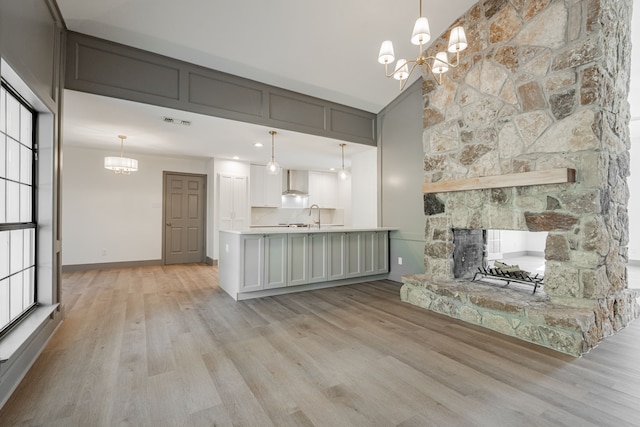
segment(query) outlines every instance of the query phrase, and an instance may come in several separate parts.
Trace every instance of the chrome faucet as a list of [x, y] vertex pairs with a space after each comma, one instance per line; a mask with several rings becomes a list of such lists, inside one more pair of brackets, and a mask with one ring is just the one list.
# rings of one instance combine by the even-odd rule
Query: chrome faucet
[[319, 230], [321, 228], [320, 215], [321, 214], [319, 205], [315, 204], [314, 204], [309, 207], [309, 216], [311, 216], [312, 212], [312, 211], [314, 207], [318, 209], [318, 218], [316, 222], [314, 219], [314, 224], [317, 224]]

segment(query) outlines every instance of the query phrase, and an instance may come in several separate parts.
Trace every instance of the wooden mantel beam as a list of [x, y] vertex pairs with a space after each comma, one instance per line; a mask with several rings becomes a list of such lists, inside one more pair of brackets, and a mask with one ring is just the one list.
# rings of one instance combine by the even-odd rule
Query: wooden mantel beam
[[431, 193], [440, 193], [471, 190], [499, 188], [552, 184], [569, 183], [575, 182], [575, 169], [565, 168], [509, 174], [504, 175], [479, 177], [449, 181], [429, 182], [422, 183], [422, 192], [426, 194]]

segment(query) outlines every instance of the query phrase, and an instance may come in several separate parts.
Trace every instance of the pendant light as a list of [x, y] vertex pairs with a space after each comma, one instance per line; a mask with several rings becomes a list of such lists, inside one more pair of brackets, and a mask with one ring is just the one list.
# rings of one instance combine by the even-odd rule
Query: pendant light
[[349, 176], [349, 172], [345, 169], [344, 162], [344, 147], [346, 146], [345, 142], [340, 144], [341, 149], [342, 167], [338, 174], [339, 178], [342, 180], [346, 180]]
[[138, 170], [138, 162], [136, 159], [123, 157], [123, 145], [124, 141], [127, 137], [124, 135], [118, 135], [118, 138], [120, 138], [120, 157], [104, 157], [104, 167], [109, 170], [113, 170], [117, 174], [129, 175], [130, 173]]
[[270, 136], [271, 134], [272, 140], [271, 161], [266, 165], [266, 169], [268, 174], [272, 175], [276, 175], [279, 173], [280, 167], [275, 160], [274, 149], [275, 141], [274, 143], [274, 138], [277, 133], [276, 131], [269, 131]]

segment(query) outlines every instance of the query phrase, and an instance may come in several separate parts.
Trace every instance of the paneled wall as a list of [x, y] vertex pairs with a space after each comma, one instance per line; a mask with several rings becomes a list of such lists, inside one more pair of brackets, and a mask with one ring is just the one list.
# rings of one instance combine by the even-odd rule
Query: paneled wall
[[376, 142], [375, 114], [213, 70], [131, 47], [77, 33], [69, 32], [67, 47], [67, 69], [66, 88], [235, 120], [375, 146]]

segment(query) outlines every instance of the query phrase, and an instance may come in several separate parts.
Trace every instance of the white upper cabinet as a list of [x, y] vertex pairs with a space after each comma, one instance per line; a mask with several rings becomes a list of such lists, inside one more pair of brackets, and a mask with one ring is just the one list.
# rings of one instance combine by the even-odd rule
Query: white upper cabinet
[[252, 164], [250, 171], [250, 201], [252, 207], [281, 207], [282, 183], [282, 170], [276, 175], [267, 174], [265, 166]]
[[336, 174], [323, 172], [309, 171], [309, 205], [317, 204], [322, 208], [332, 209], [337, 208], [342, 208], [339, 203], [338, 190], [338, 179]]

